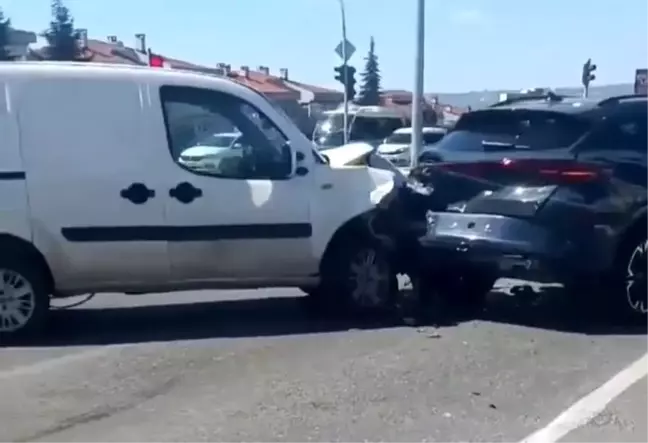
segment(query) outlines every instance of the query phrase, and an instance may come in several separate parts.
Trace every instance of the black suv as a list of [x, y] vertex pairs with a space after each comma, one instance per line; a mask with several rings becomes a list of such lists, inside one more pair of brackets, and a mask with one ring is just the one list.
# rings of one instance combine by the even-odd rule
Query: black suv
[[426, 260], [421, 273], [423, 283], [439, 286], [439, 276], [447, 283], [450, 278], [448, 297], [458, 297], [461, 305], [480, 304], [498, 277], [512, 276], [538, 280], [544, 276], [549, 280], [562, 282], [581, 296], [603, 298], [619, 311], [644, 321], [648, 308], [646, 283], [647, 225], [646, 212], [647, 190], [647, 96], [618, 96], [599, 101], [550, 94], [543, 98], [509, 100], [462, 116], [454, 128], [434, 149], [423, 154], [420, 166], [412, 170], [412, 176], [434, 189], [434, 198], [427, 215], [427, 233], [419, 239]]

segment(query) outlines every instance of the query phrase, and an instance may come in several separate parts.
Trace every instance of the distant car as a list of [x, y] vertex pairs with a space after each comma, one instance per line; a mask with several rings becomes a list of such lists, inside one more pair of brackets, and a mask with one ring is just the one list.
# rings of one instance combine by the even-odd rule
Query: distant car
[[235, 132], [229, 133], [220, 133], [212, 134], [197, 140], [193, 146], [184, 150], [179, 157], [178, 162], [183, 165], [192, 168], [196, 168], [210, 170], [217, 169], [221, 160], [224, 158], [243, 155], [239, 144], [241, 133]]
[[[384, 139], [377, 149], [377, 153], [392, 162], [395, 166], [404, 167], [410, 165], [410, 147], [412, 143], [412, 127], [406, 127], [395, 130], [391, 135]], [[447, 132], [447, 129], [440, 127], [423, 127], [423, 152], [441, 140]]]

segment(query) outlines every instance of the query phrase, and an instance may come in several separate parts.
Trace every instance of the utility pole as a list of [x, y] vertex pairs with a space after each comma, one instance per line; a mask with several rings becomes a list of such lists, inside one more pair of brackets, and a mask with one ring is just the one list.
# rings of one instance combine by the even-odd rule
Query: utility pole
[[410, 163], [413, 169], [418, 163], [418, 157], [422, 147], [422, 137], [423, 115], [422, 111], [423, 97], [424, 61], [425, 25], [425, 0], [417, 0], [417, 19], [416, 42], [415, 71], [415, 77], [412, 101], [412, 141], [410, 153]]
[[348, 93], [346, 85], [348, 84], [348, 77], [347, 60], [348, 62], [347, 46], [346, 25], [344, 0], [339, 0], [340, 10], [341, 16], [342, 38], [343, 77], [345, 86], [344, 91], [343, 129], [344, 131], [344, 144], [348, 144], [348, 114], [349, 110], [348, 99]]

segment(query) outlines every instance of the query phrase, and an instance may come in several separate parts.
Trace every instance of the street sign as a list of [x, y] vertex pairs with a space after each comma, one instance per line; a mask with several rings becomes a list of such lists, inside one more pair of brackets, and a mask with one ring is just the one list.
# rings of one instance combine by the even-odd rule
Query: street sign
[[[355, 46], [347, 40], [343, 40], [337, 45], [335, 49], [336, 54], [345, 62], [349, 60], [355, 52], [356, 50]], [[346, 45], [346, 61], [344, 58], [344, 51]]]
[[648, 69], [637, 69], [635, 75], [635, 79], [634, 88], [635, 94], [647, 95], [648, 91]]

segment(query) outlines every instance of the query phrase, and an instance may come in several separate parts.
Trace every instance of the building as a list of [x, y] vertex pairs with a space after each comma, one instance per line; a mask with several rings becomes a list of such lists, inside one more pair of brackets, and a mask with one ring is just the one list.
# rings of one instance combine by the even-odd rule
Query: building
[[[382, 92], [381, 97], [382, 105], [384, 106], [401, 108], [404, 113], [412, 114], [412, 107], [413, 95], [411, 92], [403, 90], [386, 90]], [[424, 97], [423, 100], [423, 120], [425, 125], [436, 125], [440, 119], [439, 112], [436, 108], [436, 104]]]
[[9, 29], [9, 44], [6, 48], [9, 54], [16, 60], [25, 60], [28, 58], [29, 50], [29, 45], [37, 42], [37, 37], [35, 33], [27, 31], [15, 29]]
[[[226, 63], [218, 63], [214, 66], [204, 66], [173, 58], [151, 50], [148, 46], [145, 33], [134, 35], [133, 46], [129, 46], [112, 34], [104, 40], [90, 39], [86, 29], [79, 32], [79, 44], [82, 49], [82, 60], [89, 62], [141, 65], [149, 65], [152, 55], [159, 59], [161, 68], [186, 70], [214, 75], [224, 76], [250, 87], [263, 94], [270, 100], [282, 108], [297, 124], [306, 133], [311, 133], [317, 117], [316, 110], [334, 108], [342, 102], [344, 96], [341, 92], [309, 85], [288, 78], [288, 69], [280, 69], [277, 75], [272, 75], [268, 66], [259, 66], [254, 70], [247, 66], [242, 66], [237, 70]], [[36, 60], [47, 60], [47, 47], [29, 51], [28, 58]]]

